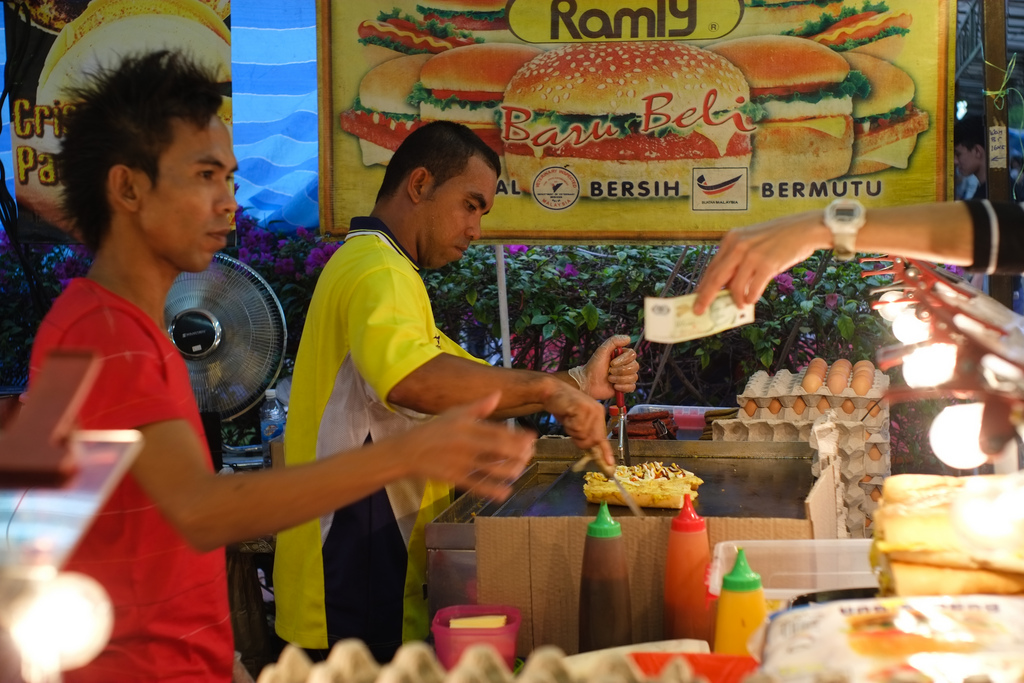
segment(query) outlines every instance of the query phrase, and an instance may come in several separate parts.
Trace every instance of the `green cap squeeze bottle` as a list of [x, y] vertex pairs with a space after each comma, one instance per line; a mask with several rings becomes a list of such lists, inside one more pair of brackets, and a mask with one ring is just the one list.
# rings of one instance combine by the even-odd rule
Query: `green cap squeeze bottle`
[[763, 623], [767, 616], [767, 610], [760, 575], [753, 571], [748, 564], [744, 549], [739, 547], [733, 569], [723, 578], [721, 594], [719, 598], [715, 634], [714, 652], [720, 654], [749, 655], [747, 643], [752, 633]]
[[579, 605], [579, 651], [584, 652], [616, 646], [632, 644], [632, 631], [627, 560], [620, 524], [611, 517], [606, 503], [601, 503], [596, 519], [589, 524], [584, 546]]

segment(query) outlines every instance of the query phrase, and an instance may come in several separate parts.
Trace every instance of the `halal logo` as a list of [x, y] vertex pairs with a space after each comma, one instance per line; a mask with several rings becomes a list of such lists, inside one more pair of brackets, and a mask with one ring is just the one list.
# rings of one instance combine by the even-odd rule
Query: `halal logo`
[[580, 192], [579, 182], [574, 174], [564, 167], [548, 167], [541, 171], [535, 178], [533, 184], [533, 196], [537, 202], [546, 208], [554, 210], [561, 210], [569, 207], [579, 198]]
[[697, 179], [697, 186], [704, 194], [712, 196], [726, 192], [734, 187], [739, 180], [743, 177], [742, 174], [722, 182], [712, 184], [708, 184], [705, 175], [700, 175]]

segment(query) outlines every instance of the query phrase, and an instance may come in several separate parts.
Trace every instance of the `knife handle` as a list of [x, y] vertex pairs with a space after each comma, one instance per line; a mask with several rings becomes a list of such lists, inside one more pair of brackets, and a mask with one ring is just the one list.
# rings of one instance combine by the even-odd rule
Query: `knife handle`
[[[616, 404], [620, 411], [620, 415], [625, 415], [625, 402], [624, 393], [616, 390], [615, 394]], [[622, 347], [617, 347], [612, 352], [611, 358], [613, 359], [624, 353], [625, 349]]]

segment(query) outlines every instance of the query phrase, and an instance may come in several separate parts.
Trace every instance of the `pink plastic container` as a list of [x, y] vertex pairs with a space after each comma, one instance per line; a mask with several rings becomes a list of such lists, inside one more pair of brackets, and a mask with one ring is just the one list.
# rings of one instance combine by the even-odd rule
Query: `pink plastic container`
[[[514, 665], [517, 637], [521, 618], [519, 609], [511, 606], [497, 605], [457, 605], [439, 609], [432, 622], [432, 632], [434, 636], [436, 654], [440, 663], [449, 671], [457, 664], [463, 652], [467, 647], [478, 644], [489, 644], [493, 646], [511, 671]], [[449, 623], [452, 618], [503, 614], [507, 616], [506, 626], [497, 628], [450, 628]]]

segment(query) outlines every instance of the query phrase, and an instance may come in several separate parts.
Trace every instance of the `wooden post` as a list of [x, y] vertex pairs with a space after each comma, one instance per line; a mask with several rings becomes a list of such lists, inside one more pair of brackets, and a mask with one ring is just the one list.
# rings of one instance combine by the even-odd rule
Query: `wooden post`
[[[986, 63], [984, 69], [984, 86], [986, 91], [998, 91], [1002, 86], [1007, 59], [1006, 50], [1006, 21], [1007, 11], [1006, 0], [979, 0], [981, 9], [983, 53]], [[990, 142], [994, 131], [1001, 129], [1005, 148], [994, 157], [990, 144], [988, 150], [988, 173], [987, 177], [988, 199], [995, 201], [1008, 201], [1010, 197], [1010, 186], [1008, 168], [1008, 105], [998, 110], [993, 97], [987, 95], [984, 99], [985, 107], [985, 120]], [[994, 275], [989, 278], [989, 295], [1004, 305], [1012, 309], [1012, 276]], [[1020, 225], [1009, 229], [1021, 229]]]

